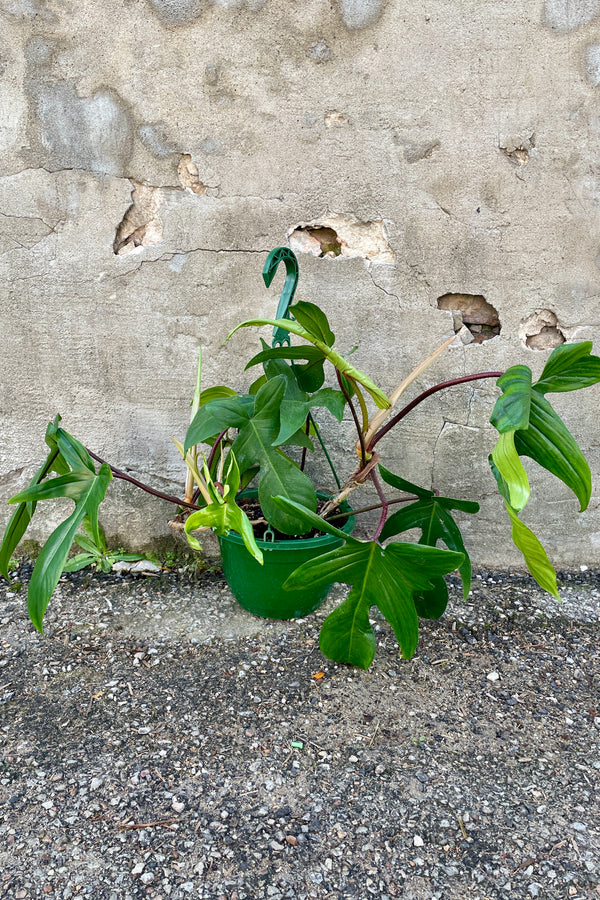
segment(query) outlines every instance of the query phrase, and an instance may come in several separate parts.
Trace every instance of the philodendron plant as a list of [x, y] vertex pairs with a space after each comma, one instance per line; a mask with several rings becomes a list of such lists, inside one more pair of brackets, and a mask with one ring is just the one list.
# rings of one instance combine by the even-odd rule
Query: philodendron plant
[[[48, 457], [28, 488], [8, 502], [18, 504], [0, 547], [0, 572], [8, 578], [8, 563], [40, 500], [66, 496], [76, 503], [72, 514], [53, 532], [37, 558], [29, 587], [28, 606], [32, 621], [41, 631], [44, 612], [68, 558], [70, 547], [82, 522], [90, 540], [101, 541], [97, 512], [112, 476], [127, 479], [147, 491], [178, 504], [186, 517], [185, 530], [192, 546], [200, 546], [193, 533], [209, 527], [221, 535], [236, 530], [258, 563], [264, 559], [238, 493], [251, 482], [257, 486], [261, 523], [291, 538], [316, 531], [337, 536], [344, 544], [299, 566], [286, 583], [287, 588], [345, 582], [351, 588], [345, 600], [323, 621], [319, 644], [326, 658], [368, 669], [375, 655], [376, 639], [368, 617], [374, 605], [391, 624], [405, 659], [414, 655], [418, 638], [418, 617], [438, 619], [446, 609], [448, 592], [444, 576], [458, 569], [465, 598], [470, 590], [471, 564], [454, 513], [476, 514], [480, 508], [476, 502], [446, 497], [414, 484], [385, 467], [379, 457], [380, 442], [419, 404], [435, 393], [474, 380], [495, 378], [500, 392], [490, 418], [499, 435], [488, 459], [512, 526], [513, 539], [537, 583], [558, 598], [556, 574], [538, 538], [520, 518], [531, 491], [521, 457], [529, 456], [572, 490], [584, 511], [591, 497], [591, 471], [579, 447], [546, 396], [585, 388], [600, 382], [600, 357], [593, 356], [591, 342], [564, 344], [551, 352], [540, 378], [534, 383], [529, 367], [517, 364], [504, 372], [481, 372], [433, 385], [403, 407], [399, 403], [406, 390], [455, 339], [450, 337], [388, 394], [334, 349], [335, 337], [325, 314], [316, 304], [300, 300], [288, 308], [297, 280], [297, 263], [291, 251], [278, 247], [267, 259], [263, 275], [268, 287], [280, 261], [285, 261], [288, 276], [277, 318], [246, 320], [227, 336], [232, 341], [239, 328], [268, 326], [274, 329], [274, 347], [262, 340], [262, 349], [249, 360], [246, 369], [262, 366], [262, 373], [244, 393], [222, 385], [201, 391], [199, 376], [192, 409], [193, 417], [184, 442], [175, 442], [190, 471], [184, 500], [155, 491], [99, 459], [59, 425], [59, 417], [47, 428]], [[312, 417], [312, 409], [325, 408], [339, 423], [348, 410], [356, 429], [356, 469], [346, 483], [331, 491], [331, 497], [319, 511], [317, 496], [306, 462], [317, 440], [324, 449], [322, 430]], [[365, 483], [373, 484], [380, 502], [353, 511], [357, 514], [376, 507], [381, 512], [370, 540], [354, 538], [339, 528], [341, 503]], [[414, 529], [421, 531], [418, 543], [403, 541], [401, 536]], [[326, 367], [333, 377], [326, 387]], [[391, 497], [384, 485], [400, 493]], [[291, 346], [290, 333], [301, 341]]]

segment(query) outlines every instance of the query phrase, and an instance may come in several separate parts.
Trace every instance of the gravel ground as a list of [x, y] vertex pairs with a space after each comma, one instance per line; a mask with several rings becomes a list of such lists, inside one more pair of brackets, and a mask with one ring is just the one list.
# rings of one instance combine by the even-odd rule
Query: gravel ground
[[467, 604], [452, 584], [450, 609], [440, 622], [424, 622], [417, 657], [402, 661], [385, 622], [376, 618], [380, 649], [369, 673], [327, 663], [318, 650], [319, 623], [341, 594], [337, 587], [322, 611], [304, 620], [274, 624], [239, 610], [218, 573], [192, 581], [184, 574], [139, 579], [128, 576], [64, 577], [47, 613], [45, 638], [34, 632], [24, 612], [24, 591], [0, 584], [0, 897], [91, 897], [97, 900], [216, 898], [388, 898], [452, 900], [495, 898], [600, 898], [600, 739], [599, 572], [561, 573], [561, 605], [517, 574], [478, 572]]

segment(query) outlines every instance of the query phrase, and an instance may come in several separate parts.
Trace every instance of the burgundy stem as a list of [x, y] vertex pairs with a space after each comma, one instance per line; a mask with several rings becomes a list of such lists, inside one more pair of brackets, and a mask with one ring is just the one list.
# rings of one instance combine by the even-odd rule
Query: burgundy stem
[[179, 506], [185, 507], [194, 510], [200, 509], [197, 505], [156, 490], [111, 465], [87, 448], [86, 449], [91, 457], [101, 464], [108, 464], [112, 473], [115, 477], [126, 481], [143, 490], [147, 493], [158, 498], [165, 500]]
[[375, 471], [371, 469], [370, 477], [375, 486], [381, 502], [381, 507], [382, 511], [380, 520], [373, 538], [374, 541], [378, 541], [380, 535], [387, 519], [389, 503], [388, 502], [378, 477]]
[[[370, 511], [381, 509], [383, 504], [380, 503], [367, 506], [357, 509], [352, 509], [351, 515], [355, 516]], [[411, 502], [417, 501], [419, 498], [415, 496], [408, 496], [410, 497], [396, 498], [390, 500], [386, 500], [388, 506], [400, 503]], [[325, 521], [332, 521], [341, 518], [348, 517], [349, 513], [347, 512], [339, 512], [334, 515], [325, 515]]]
[[362, 467], [366, 466], [366, 450], [364, 441], [364, 437], [356, 411], [351, 399], [343, 383], [343, 380], [340, 373], [336, 368], [337, 379], [341, 390], [349, 406], [357, 431], [361, 449], [361, 457]]
[[500, 378], [505, 373], [496, 371], [468, 375], [437, 384], [422, 393], [401, 410], [376, 432], [371, 440], [367, 449], [370, 453], [375, 446], [392, 428], [425, 399], [437, 392], [453, 386], [476, 380], [488, 378]]

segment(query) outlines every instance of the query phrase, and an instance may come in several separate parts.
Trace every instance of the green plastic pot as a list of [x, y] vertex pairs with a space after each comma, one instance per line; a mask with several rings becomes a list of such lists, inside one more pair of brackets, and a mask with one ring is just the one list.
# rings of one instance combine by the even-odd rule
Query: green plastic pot
[[[325, 599], [332, 585], [316, 588], [308, 586], [298, 590], [284, 590], [283, 585], [291, 573], [302, 564], [343, 544], [341, 539], [331, 535], [287, 540], [256, 540], [263, 554], [264, 561], [262, 566], [249, 554], [238, 532], [232, 531], [227, 535], [218, 535], [225, 579], [236, 600], [244, 609], [257, 616], [276, 619], [288, 619], [302, 617], [316, 610]], [[351, 516], [341, 528], [345, 533], [350, 534], [355, 526], [355, 516]], [[257, 491], [244, 491], [243, 496], [253, 499], [257, 497]], [[352, 508], [346, 503], [340, 505], [341, 511], [350, 513]]]

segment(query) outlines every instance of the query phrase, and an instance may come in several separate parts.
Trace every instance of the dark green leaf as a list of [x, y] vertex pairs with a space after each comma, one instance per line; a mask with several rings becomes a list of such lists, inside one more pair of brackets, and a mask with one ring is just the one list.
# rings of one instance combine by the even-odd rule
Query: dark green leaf
[[85, 515], [91, 515], [104, 497], [112, 475], [109, 465], [103, 464], [97, 475], [89, 479], [84, 490], [80, 494], [73, 513], [55, 529], [44, 545], [37, 559], [33, 570], [28, 592], [28, 609], [31, 620], [36, 628], [41, 632], [44, 613], [66, 562], [75, 534]]
[[490, 420], [500, 433], [523, 429], [528, 427], [532, 387], [532, 377], [531, 370], [526, 365], [518, 365], [510, 368], [498, 379], [497, 383], [504, 393], [496, 402]]
[[591, 355], [592, 343], [588, 341], [574, 344], [566, 343], [554, 349], [548, 359], [540, 379], [534, 384], [534, 389], [540, 393], [572, 391], [594, 385], [600, 381], [600, 357]]
[[95, 467], [94, 462], [84, 446], [75, 438], [63, 429], [59, 428], [56, 433], [56, 439], [58, 447], [65, 462], [69, 465], [71, 469], [76, 470], [83, 468], [95, 475]]
[[[469, 593], [471, 581], [471, 562], [463, 541], [460, 530], [450, 511], [457, 510], [473, 514], [479, 511], [479, 503], [437, 496], [402, 479], [380, 466], [382, 477], [389, 483], [403, 490], [422, 493], [419, 499], [391, 515], [386, 522], [380, 537], [382, 541], [415, 528], [421, 531], [420, 543], [435, 547], [440, 540], [451, 550], [463, 554], [463, 561], [459, 568], [463, 586], [463, 595], [465, 600]], [[429, 617], [424, 610], [431, 610], [433, 618], [438, 618], [444, 610], [447, 602], [447, 588], [440, 588], [439, 579], [434, 590], [415, 598], [418, 612], [425, 617]]]
[[[371, 607], [376, 605], [392, 626], [404, 657], [409, 658], [415, 653], [418, 637], [418, 619], [412, 596], [436, 588], [436, 578], [462, 565], [464, 555], [427, 546], [404, 543], [393, 543], [384, 548], [376, 542], [365, 542], [346, 538], [346, 545], [303, 564], [287, 579], [285, 589], [299, 588], [308, 582], [315, 587], [340, 582], [352, 585], [353, 589], [345, 602], [349, 606], [342, 612], [325, 620], [321, 634], [321, 649], [327, 655], [333, 648], [337, 654], [340, 648], [345, 648], [342, 655], [333, 657], [337, 661], [365, 667], [366, 655], [365, 620]], [[352, 649], [359, 648], [355, 654]]]
[[259, 499], [264, 516], [275, 529], [287, 534], [302, 534], [302, 525], [295, 514], [281, 509], [272, 501], [275, 495], [298, 499], [305, 507], [316, 510], [317, 500], [311, 481], [290, 458], [272, 445], [280, 431], [280, 409], [285, 390], [285, 379], [281, 375], [267, 382], [260, 390], [256, 397], [254, 414], [240, 430], [232, 448], [241, 472], [256, 464], [260, 466], [258, 491]]
[[235, 396], [230, 398], [212, 400], [201, 406], [189, 427], [186, 436], [184, 446], [185, 452], [195, 445], [213, 439], [228, 428], [240, 428], [244, 426], [252, 414], [254, 407], [254, 398], [248, 395]]
[[580, 503], [581, 511], [587, 508], [591, 495], [591, 475], [589, 466], [578, 445], [563, 422], [546, 399], [534, 390], [532, 393], [529, 426], [526, 430], [520, 431], [515, 435], [515, 448], [519, 454], [528, 456], [557, 477], [574, 492]]
[[[448, 599], [448, 588], [445, 580], [442, 576], [431, 581], [436, 584], [432, 590], [417, 594], [413, 597], [418, 617], [437, 620], [443, 615], [447, 607]], [[463, 580], [463, 594], [464, 592], [465, 583]]]
[[292, 400], [284, 399], [281, 404], [281, 424], [279, 433], [275, 441], [275, 447], [289, 443], [289, 438], [305, 425], [310, 409], [321, 407], [326, 407], [338, 421], [342, 421], [346, 401], [342, 392], [329, 388], [324, 388], [305, 400]]
[[376, 638], [369, 621], [369, 609], [363, 602], [359, 591], [352, 589], [342, 604], [332, 611], [323, 624], [319, 638], [319, 644], [321, 651], [326, 658], [368, 669], [374, 659], [376, 648]]
[[[0, 573], [7, 579], [9, 578], [8, 565], [12, 555], [26, 531], [36, 507], [34, 502], [22, 502], [12, 515], [6, 528], [0, 548]], [[29, 488], [34, 487], [40, 483], [55, 466], [59, 455], [58, 447], [54, 446], [50, 451], [46, 460], [37, 472], [30, 483]]]
[[325, 358], [324, 352], [313, 346], [282, 346], [284, 347], [269, 348], [265, 349], [253, 357], [247, 364], [245, 368], [246, 370], [258, 364], [266, 362], [273, 359], [284, 359], [295, 360], [302, 359], [311, 362], [322, 362]]
[[64, 565], [62, 569], [63, 573], [70, 573], [79, 571], [89, 566], [96, 564], [99, 558], [97, 554], [85, 553], [81, 553], [69, 558]]
[[321, 341], [330, 347], [334, 344], [335, 338], [325, 314], [316, 304], [304, 301], [300, 301], [289, 308], [294, 317], [306, 330], [313, 337]]

